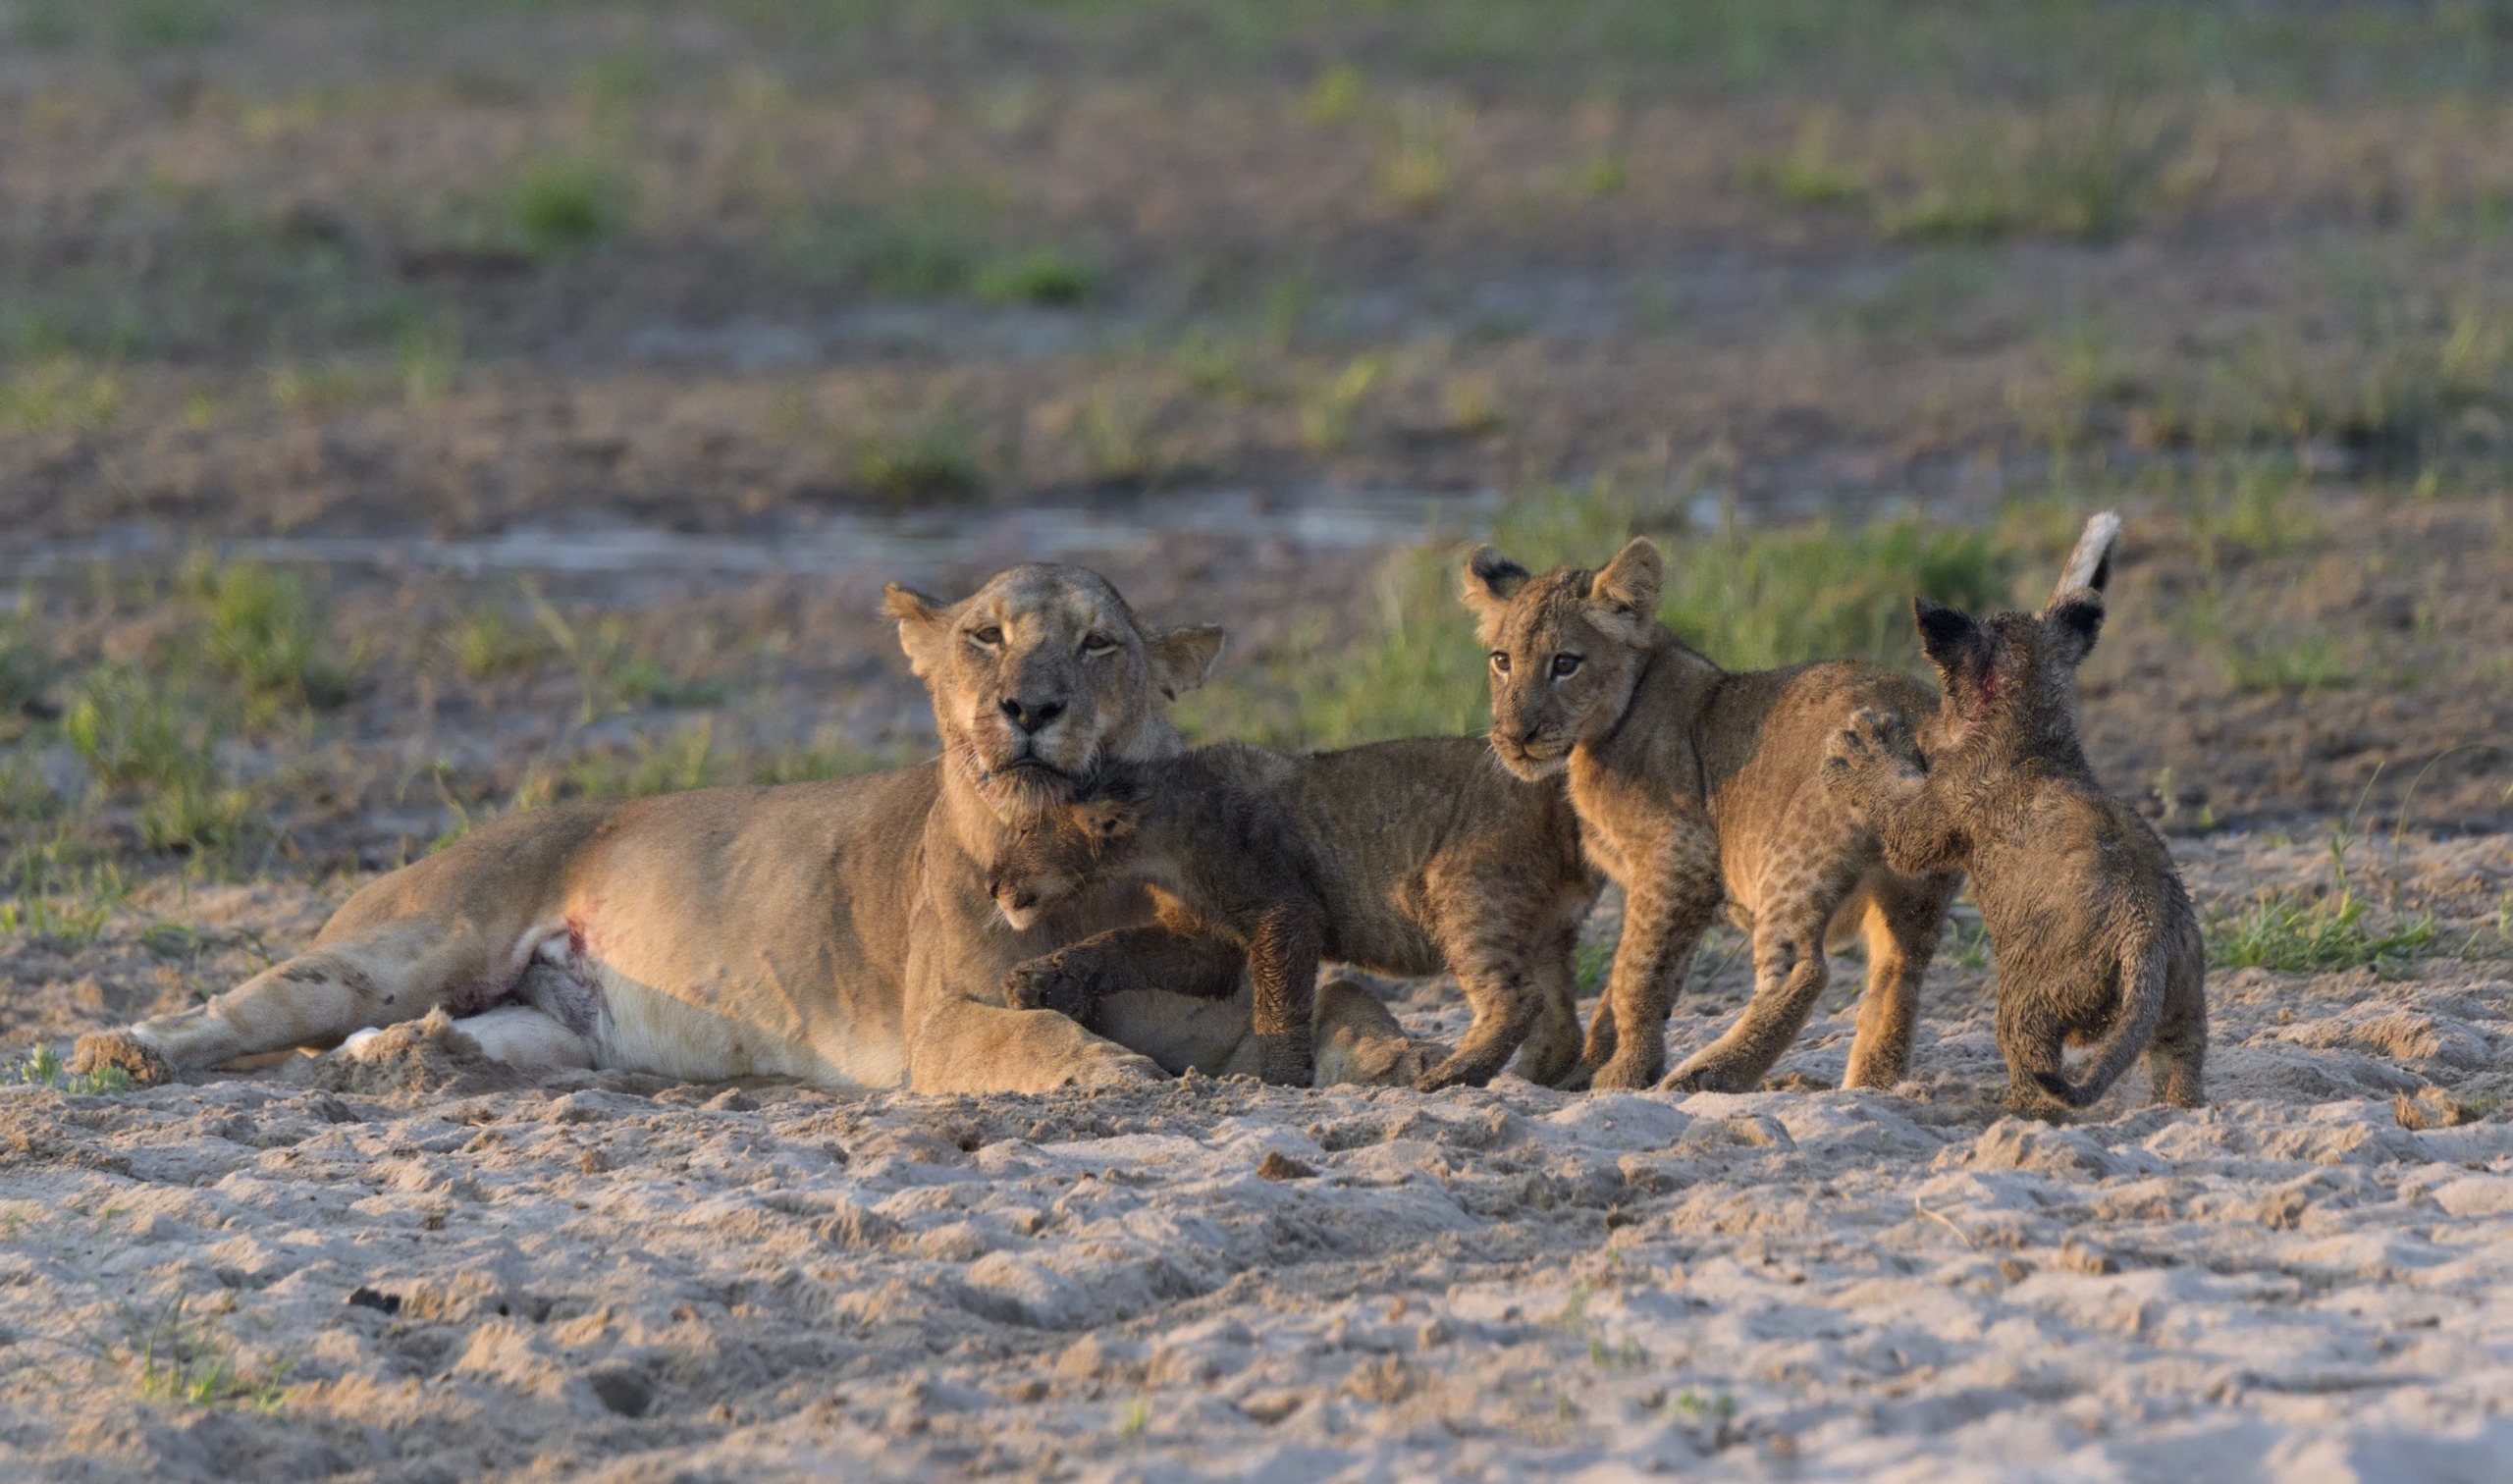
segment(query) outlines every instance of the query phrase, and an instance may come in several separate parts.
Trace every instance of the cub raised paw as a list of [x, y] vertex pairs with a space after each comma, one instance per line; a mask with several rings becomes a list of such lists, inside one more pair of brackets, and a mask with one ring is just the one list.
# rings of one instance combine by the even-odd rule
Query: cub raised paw
[[1015, 1009], [1043, 1009], [1058, 1012], [1078, 1022], [1087, 1022], [1096, 1003], [1093, 976], [1065, 962], [1060, 955], [1047, 955], [1019, 963], [1006, 973], [1002, 987], [1005, 1003]]
[[1862, 708], [1851, 715], [1845, 726], [1833, 734], [1828, 743], [1824, 767], [1826, 783], [1835, 789], [1853, 788], [1883, 777], [1915, 778], [1922, 773], [1922, 761], [1911, 729], [1905, 717], [1874, 708]]

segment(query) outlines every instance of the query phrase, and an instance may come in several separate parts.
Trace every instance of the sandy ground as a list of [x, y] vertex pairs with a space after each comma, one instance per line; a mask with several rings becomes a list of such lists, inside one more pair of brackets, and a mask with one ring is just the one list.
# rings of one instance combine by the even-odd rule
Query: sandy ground
[[[275, 1072], [110, 1097], [0, 1092], [0, 1476], [58, 1478], [886, 1477], [1233, 1478], [1625, 1477], [2489, 1479], [2513, 1452], [2512, 982], [2493, 910], [2513, 876], [2513, 837], [2366, 845], [2359, 886], [2437, 911], [2446, 951], [2385, 975], [2223, 971], [2213, 978], [2212, 1108], [2192, 1114], [2133, 1106], [2137, 1079], [2072, 1128], [2001, 1118], [1987, 972], [1952, 954], [1933, 980], [1912, 1080], [1889, 1094], [1837, 1091], [1852, 986], [1839, 981], [1771, 1090], [1742, 1095], [1565, 1095], [1506, 1078], [1485, 1091], [1285, 1090], [1194, 1078], [1149, 1094], [944, 1098], [575, 1074], [531, 1085], [413, 1027], [366, 1065], [304, 1058]], [[2225, 835], [2177, 845], [2203, 907], [2325, 873], [2323, 842]], [[202, 919], [284, 945], [321, 913], [312, 894], [266, 886], [194, 901]], [[1731, 963], [1684, 999], [1674, 1040], [1698, 1044], [1741, 1000], [1743, 970]], [[61, 1027], [104, 1017], [93, 979], [37, 983], [21, 956], [15, 998], [62, 1005]], [[1464, 1010], [1439, 984], [1390, 989], [1417, 1034], [1453, 1035]]]

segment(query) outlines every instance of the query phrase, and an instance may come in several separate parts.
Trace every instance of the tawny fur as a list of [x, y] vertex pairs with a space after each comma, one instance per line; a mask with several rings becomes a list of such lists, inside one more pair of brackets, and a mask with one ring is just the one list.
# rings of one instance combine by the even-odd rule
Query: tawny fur
[[1598, 1087], [1649, 1086], [1664, 1071], [1666, 1020], [1681, 977], [1722, 902], [1754, 935], [1755, 994], [1740, 1021], [1669, 1079], [1683, 1088], [1739, 1091], [1754, 1088], [1799, 1032], [1827, 982], [1826, 943], [1863, 927], [1870, 969], [1845, 1078], [1850, 1086], [1889, 1086], [1904, 1076], [1919, 988], [1960, 875], [1952, 872], [1897, 873], [1886, 866], [1874, 829], [1827, 798], [1818, 777], [1826, 739], [1859, 709], [1924, 716], [1933, 701], [1916, 681], [1873, 664], [1837, 662], [1733, 674], [1686, 646], [1657, 619], [1663, 568], [1654, 545], [1635, 539], [1600, 571], [1565, 567], [1534, 577], [1488, 546], [1470, 556], [1462, 589], [1489, 655], [1493, 751], [1524, 778], [1566, 774], [1588, 853], [1626, 891], [1624, 929], [1603, 1002], [1592, 1019], [1581, 1064]]
[[[592, 1063], [697, 1079], [772, 1072], [834, 1086], [910, 1086], [921, 1091], [983, 1092], [1147, 1082], [1187, 1066], [1218, 1070], [1240, 1055], [1250, 1025], [1246, 996], [1217, 1001], [1148, 992], [1105, 1008], [1095, 1035], [1065, 1016], [1003, 1007], [999, 981], [1012, 965], [1092, 933], [1150, 919], [1150, 896], [1130, 881], [1084, 893], [1020, 933], [1005, 928], [984, 884], [985, 868], [1015, 823], [1064, 800], [1075, 781], [1111, 761], [1148, 761], [1183, 750], [1161, 705], [1202, 680], [1221, 645], [1218, 629], [1158, 630], [1142, 622], [1106, 581], [1078, 566], [1012, 567], [955, 605], [892, 587], [885, 605], [933, 700], [945, 753], [936, 763], [858, 777], [771, 788], [720, 788], [617, 804], [577, 804], [513, 816], [362, 888], [326, 924], [312, 947], [201, 1006], [80, 1040], [76, 1066], [118, 1065], [151, 1081], [447, 1009], [467, 1015], [514, 997], [552, 1020], [542, 1043], [572, 1034]], [[1411, 1046], [1384, 1008], [1349, 984], [1318, 999], [1317, 1044], [1337, 1048], [1336, 1068], [1401, 1076]]]
[[[2182, 1107], [2204, 1104], [2205, 950], [2198, 919], [2162, 838], [2133, 809], [2100, 789], [2079, 741], [2074, 673], [2099, 633], [2114, 523], [2096, 518], [2063, 584], [2040, 615], [2005, 611], [1982, 621], [1922, 600], [1913, 607], [1926, 651], [1942, 675], [1942, 710], [1917, 736], [1901, 716], [1863, 712], [1832, 741], [1826, 768], [1828, 785], [1845, 802], [1876, 821], [1891, 864], [1907, 871], [1968, 870], [1997, 966], [1997, 1036], [2010, 1072], [2009, 1106], [2021, 1114], [2090, 1106], [2144, 1050], [2157, 1098]], [[2064, 1045], [2096, 1043], [2084, 1081], [2071, 1084], [2062, 1067]]]
[[1306, 998], [1319, 959], [1408, 978], [1454, 972], [1473, 1008], [1473, 1022], [1456, 1051], [1420, 1078], [1422, 1088], [1485, 1084], [1519, 1051], [1521, 1075], [1549, 1084], [1571, 1070], [1579, 1052], [1572, 959], [1577, 931], [1602, 883], [1582, 858], [1576, 817], [1558, 783], [1522, 781], [1502, 769], [1479, 739], [1428, 737], [1293, 758], [1243, 745], [1214, 745], [1173, 760], [1110, 769], [1097, 796], [1018, 836], [992, 874], [998, 904], [1015, 919], [1113, 872], [1150, 881], [1166, 926], [1107, 932], [1014, 970], [1006, 985], [1016, 1003], [1051, 1005], [1088, 1020], [1100, 995], [1147, 983], [1190, 991], [1200, 959], [1192, 945], [1217, 936], [1245, 946], [1256, 984], [1256, 1034], [1276, 1048], [1281, 1081], [1294, 1079], [1305, 1051]]

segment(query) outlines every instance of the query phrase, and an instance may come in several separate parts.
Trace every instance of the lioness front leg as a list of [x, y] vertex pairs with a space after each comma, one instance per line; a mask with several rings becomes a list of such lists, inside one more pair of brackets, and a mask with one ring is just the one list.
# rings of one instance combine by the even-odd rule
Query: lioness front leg
[[121, 1030], [80, 1036], [73, 1057], [73, 1070], [83, 1073], [116, 1066], [142, 1083], [155, 1083], [245, 1056], [311, 1043], [336, 1041], [360, 1029], [419, 1018], [456, 996], [495, 998], [512, 977], [500, 954], [475, 931], [452, 929], [432, 918], [414, 916], [391, 920], [308, 949], [208, 1001]]

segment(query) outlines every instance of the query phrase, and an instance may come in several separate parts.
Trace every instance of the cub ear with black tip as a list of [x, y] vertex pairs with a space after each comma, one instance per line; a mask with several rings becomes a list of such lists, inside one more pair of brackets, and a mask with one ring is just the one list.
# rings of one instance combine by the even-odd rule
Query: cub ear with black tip
[[1920, 635], [1924, 653], [1941, 671], [1952, 672], [1979, 644], [1980, 630], [1975, 620], [1958, 610], [1922, 598], [1914, 598], [1912, 607], [1913, 618]]
[[2045, 611], [2043, 619], [2053, 633], [2055, 657], [2062, 663], [2072, 667], [2082, 662], [2094, 646], [2105, 618], [2105, 606], [2100, 594], [2086, 588], [2071, 595]]

